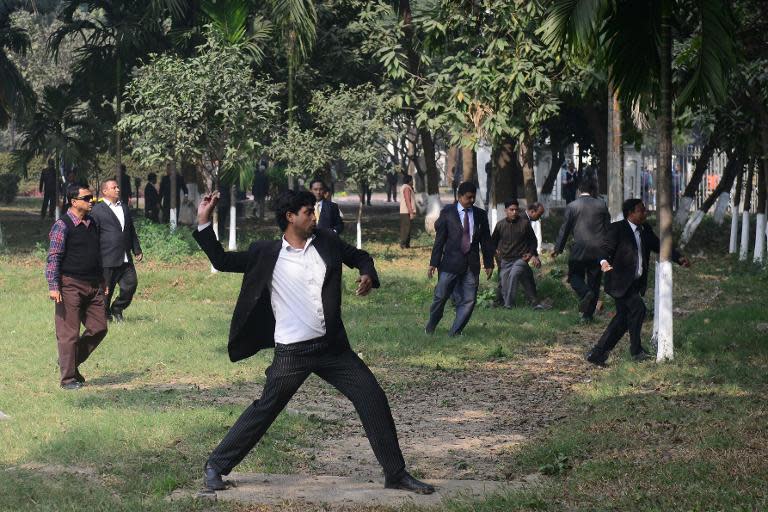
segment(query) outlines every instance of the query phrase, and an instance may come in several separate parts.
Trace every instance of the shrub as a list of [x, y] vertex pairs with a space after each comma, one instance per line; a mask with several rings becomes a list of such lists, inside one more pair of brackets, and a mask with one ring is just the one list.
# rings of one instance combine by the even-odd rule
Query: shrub
[[6, 203], [10, 203], [14, 201], [18, 192], [19, 176], [15, 174], [5, 173], [0, 175], [0, 201]]
[[190, 229], [179, 226], [175, 232], [171, 233], [168, 225], [155, 223], [139, 217], [135, 222], [137, 231], [144, 255], [151, 261], [158, 261], [170, 263], [180, 263], [198, 250], [198, 245], [193, 238]]

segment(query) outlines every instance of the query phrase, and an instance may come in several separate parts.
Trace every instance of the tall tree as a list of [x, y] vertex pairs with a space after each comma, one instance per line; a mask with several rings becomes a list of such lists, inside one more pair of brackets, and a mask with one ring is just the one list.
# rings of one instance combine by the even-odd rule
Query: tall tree
[[15, 113], [31, 107], [34, 102], [34, 94], [31, 87], [7, 52], [23, 54], [29, 48], [30, 42], [27, 33], [13, 24], [11, 19], [11, 15], [21, 2], [10, 2], [3, 0], [0, 4], [0, 78], [0, 128], [6, 127]]

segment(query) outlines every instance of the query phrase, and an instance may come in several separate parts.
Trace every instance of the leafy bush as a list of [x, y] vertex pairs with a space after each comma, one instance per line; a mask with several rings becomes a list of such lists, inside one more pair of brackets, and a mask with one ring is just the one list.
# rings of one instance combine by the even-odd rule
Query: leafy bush
[[19, 176], [15, 174], [5, 173], [0, 175], [0, 202], [9, 203], [13, 202], [18, 192]]
[[170, 232], [168, 225], [155, 223], [139, 217], [136, 221], [137, 231], [144, 255], [151, 261], [158, 261], [170, 263], [180, 263], [198, 250], [198, 245], [193, 238], [190, 229], [179, 226], [174, 233]]

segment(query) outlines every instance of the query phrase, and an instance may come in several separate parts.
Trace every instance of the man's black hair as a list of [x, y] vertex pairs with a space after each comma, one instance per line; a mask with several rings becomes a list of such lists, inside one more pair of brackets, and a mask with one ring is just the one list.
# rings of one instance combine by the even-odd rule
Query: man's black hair
[[520, 206], [519, 205], [519, 203], [517, 199], [513, 198], [505, 201], [504, 205], [505, 209], [512, 205]]
[[153, 172], [152, 172], [147, 175], [148, 182], [155, 184], [154, 183], [156, 182], [157, 178], [157, 174]]
[[276, 221], [281, 231], [285, 231], [288, 225], [287, 214], [288, 212], [296, 214], [305, 206], [313, 208], [316, 202], [315, 196], [310, 191], [295, 191], [289, 190], [278, 197], [275, 203], [275, 215]]
[[402, 179], [404, 184], [408, 184], [411, 183], [412, 179], [412, 176], [407, 174], [405, 174]]
[[528, 204], [527, 209], [527, 210], [535, 212], [539, 210], [539, 208], [544, 208], [543, 204], [539, 202], [532, 202]]
[[622, 205], [622, 211], [625, 219], [627, 219], [629, 214], [634, 211], [637, 205], [642, 203], [642, 199], [636, 198], [631, 198], [624, 201]]
[[67, 186], [66, 193], [67, 198], [71, 202], [72, 199], [79, 197], [79, 193], [81, 189], [87, 189], [87, 188], [78, 183], [74, 183]]
[[457, 191], [458, 196], [462, 196], [468, 193], [477, 194], [477, 188], [475, 184], [469, 181], [465, 181], [460, 184]]
[[583, 177], [585, 178], [582, 178], [578, 185], [578, 189], [580, 193], [589, 193], [591, 194], [593, 186], [592, 180], [589, 178]]
[[325, 191], [327, 191], [328, 187], [322, 179], [316, 178], [310, 181], [309, 186], [310, 190], [315, 183], [320, 183]]

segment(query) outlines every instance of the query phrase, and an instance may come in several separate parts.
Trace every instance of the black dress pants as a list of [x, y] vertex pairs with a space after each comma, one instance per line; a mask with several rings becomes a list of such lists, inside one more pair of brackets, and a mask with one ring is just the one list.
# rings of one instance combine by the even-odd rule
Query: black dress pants
[[[109, 316], [113, 314], [122, 313], [131, 303], [137, 288], [137, 275], [133, 263], [128, 262], [118, 267], [111, 267], [109, 270], [109, 288], [105, 303], [107, 314]], [[115, 289], [119, 285], [120, 291], [118, 297], [112, 302], [115, 293]]]
[[602, 271], [599, 263], [596, 258], [594, 261], [588, 261], [570, 260], [568, 263], [568, 277], [571, 286], [581, 301], [589, 291], [593, 293], [593, 297], [585, 312], [583, 313], [585, 317], [592, 317], [594, 313], [600, 294], [600, 287], [602, 276]]
[[308, 376], [314, 373], [335, 387], [352, 402], [360, 418], [376, 458], [383, 468], [385, 476], [389, 481], [400, 479], [405, 471], [405, 465], [387, 398], [370, 370], [351, 349], [347, 348], [340, 352], [330, 349], [328, 342], [319, 339], [288, 345], [276, 344], [272, 365], [266, 371], [266, 381], [260, 398], [252, 403], [241, 415], [209, 457], [208, 464], [226, 476], [243, 459], [258, 442]]
[[646, 315], [646, 308], [643, 300], [639, 293], [639, 288], [636, 280], [623, 297], [615, 298], [616, 314], [595, 346], [595, 350], [605, 356], [616, 346], [625, 333], [629, 332], [630, 342], [630, 355], [637, 355], [642, 352], [641, 337], [641, 328]]
[[48, 216], [52, 218], [54, 217], [54, 210], [56, 206], [56, 199], [55, 194], [46, 192], [44, 195], [42, 204], [41, 213], [41, 217], [45, 217], [46, 211], [48, 212]]

